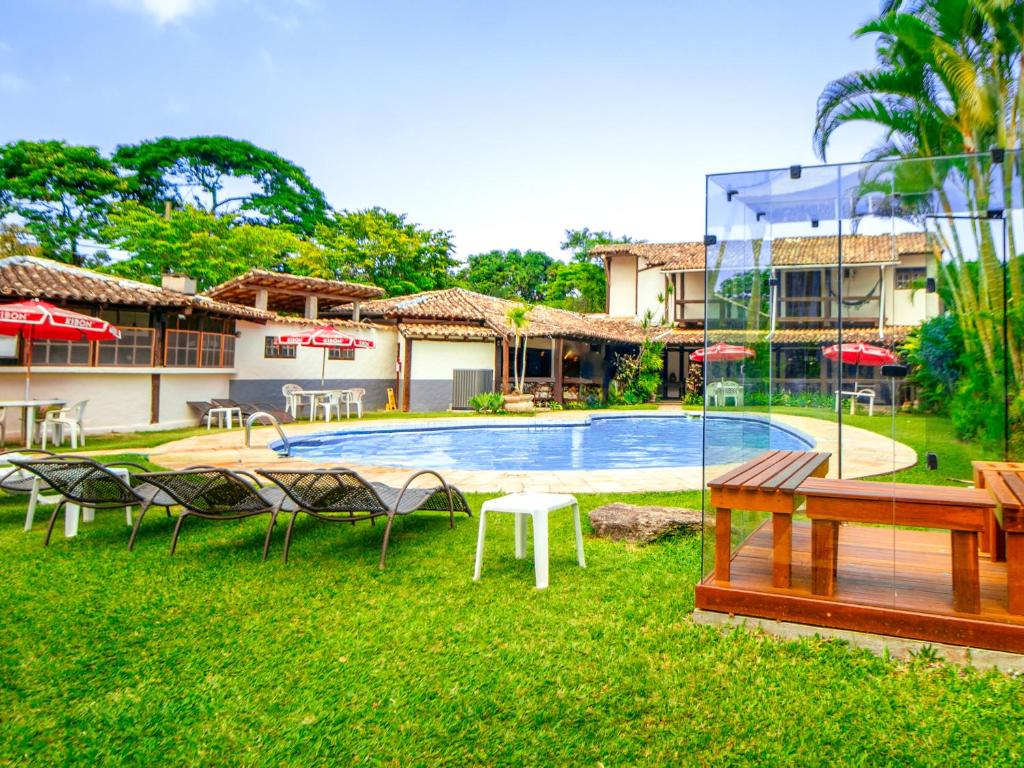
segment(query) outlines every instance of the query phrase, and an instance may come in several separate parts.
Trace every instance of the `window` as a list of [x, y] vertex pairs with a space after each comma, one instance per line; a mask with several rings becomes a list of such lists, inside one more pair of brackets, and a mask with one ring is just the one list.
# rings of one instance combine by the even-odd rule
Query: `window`
[[32, 342], [32, 365], [78, 366], [89, 366], [91, 359], [91, 342], [83, 341], [78, 342], [41, 340]]
[[814, 301], [806, 299], [819, 299], [822, 295], [822, 273], [818, 271], [786, 271], [785, 276], [785, 317], [808, 317], [813, 318], [820, 317], [822, 313], [822, 305], [820, 301]]
[[265, 336], [264, 357], [270, 359], [292, 359], [296, 358], [298, 345], [282, 345], [277, 342], [278, 336]]
[[198, 367], [200, 338], [201, 334], [197, 331], [177, 330], [167, 330], [166, 335], [166, 342], [165, 365], [171, 367]]
[[918, 268], [908, 268], [900, 267], [895, 269], [895, 288], [898, 290], [910, 290], [920, 285], [925, 280], [927, 272], [926, 268], [922, 267]]
[[165, 349], [165, 365], [169, 367], [187, 367], [218, 368], [234, 366], [235, 339], [234, 334], [210, 333], [188, 330], [168, 330], [166, 334]]
[[355, 348], [328, 348], [328, 360], [355, 360]]
[[153, 366], [153, 347], [154, 333], [153, 329], [141, 327], [121, 327], [121, 339], [116, 341], [104, 342], [98, 342], [97, 347], [96, 364], [102, 366]]

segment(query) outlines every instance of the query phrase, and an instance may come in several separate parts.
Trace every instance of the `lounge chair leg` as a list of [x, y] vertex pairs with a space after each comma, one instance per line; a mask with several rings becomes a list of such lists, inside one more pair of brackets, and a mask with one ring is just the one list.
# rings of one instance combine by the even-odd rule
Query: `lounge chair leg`
[[129, 551], [132, 551], [143, 519], [149, 505], [144, 503], [140, 507], [139, 513], [133, 526], [128, 545]]
[[49, 545], [53, 529], [56, 521], [61, 511], [66, 505], [66, 500], [61, 500], [56, 506], [49, 520], [46, 535], [44, 541], [44, 548]]
[[295, 523], [299, 512], [297, 509], [292, 515], [287, 528], [285, 537], [283, 555], [283, 562], [287, 563], [293, 529]]
[[266, 561], [271, 539], [272, 533], [276, 524], [277, 517], [279, 510], [276, 509], [271, 512], [271, 518], [265, 538], [262, 555], [262, 562]]
[[170, 554], [172, 555], [176, 552], [176, 547], [180, 531], [185, 520], [190, 514], [185, 510], [179, 517], [174, 530], [170, 550]]
[[379, 570], [384, 570], [386, 566], [386, 554], [391, 530], [394, 520], [394, 514], [389, 514], [384, 534], [379, 565]]

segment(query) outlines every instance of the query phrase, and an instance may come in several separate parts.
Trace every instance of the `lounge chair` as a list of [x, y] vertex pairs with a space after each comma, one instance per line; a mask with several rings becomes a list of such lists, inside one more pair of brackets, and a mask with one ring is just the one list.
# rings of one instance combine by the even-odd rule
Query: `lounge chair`
[[[345, 468], [331, 468], [319, 470], [292, 470], [258, 469], [257, 472], [279, 486], [293, 504], [284, 544], [283, 560], [287, 561], [294, 524], [300, 512], [304, 512], [322, 520], [334, 522], [354, 522], [386, 517], [387, 523], [384, 532], [379, 567], [384, 570], [390, 533], [395, 517], [421, 510], [448, 511], [450, 528], [454, 527], [454, 515], [457, 510], [471, 516], [471, 511], [462, 492], [450, 485], [436, 472], [425, 470], [413, 474], [400, 489], [377, 482], [369, 482], [353, 471]], [[428, 475], [435, 476], [441, 485], [428, 488], [414, 488], [410, 485], [416, 479]]]
[[170, 507], [175, 505], [176, 501], [160, 491], [157, 487], [145, 483], [134, 485], [116, 474], [111, 469], [132, 467], [145, 472], [145, 467], [129, 462], [119, 462], [106, 465], [87, 457], [69, 456], [52, 456], [35, 459], [10, 459], [11, 464], [39, 477], [50, 490], [60, 495], [49, 521], [43, 546], [48, 546], [55, 522], [61, 511], [71, 504], [94, 510], [109, 509], [124, 509], [129, 511], [133, 506], [140, 506], [140, 512], [129, 542], [129, 550], [133, 546], [138, 527], [147, 509], [152, 506], [162, 506], [170, 515]]
[[10, 459], [28, 459], [56, 456], [52, 451], [40, 449], [20, 449], [0, 452], [0, 490], [15, 494], [29, 494], [29, 500], [24, 527], [26, 532], [31, 530], [40, 492], [50, 490], [50, 486], [40, 477], [10, 463]]
[[242, 403], [229, 399], [213, 399], [212, 403], [217, 407], [237, 408], [241, 413], [243, 418], [247, 418], [258, 412], [266, 412], [271, 414], [281, 423], [289, 423], [295, 421], [290, 414], [275, 408], [267, 403]]
[[213, 403], [205, 401], [187, 401], [187, 404], [190, 408], [197, 416], [200, 425], [205, 423], [209, 426], [209, 411], [216, 407]]
[[[219, 467], [199, 466], [178, 471], [150, 472], [137, 476], [143, 481], [159, 488], [183, 508], [175, 527], [169, 553], [174, 554], [182, 526], [188, 516], [211, 520], [235, 520], [270, 513], [271, 519], [264, 542], [263, 556], [265, 560], [278, 513], [283, 509], [289, 512], [293, 510], [284, 491], [276, 487], [263, 487], [258, 479], [249, 473]], [[141, 513], [136, 525], [136, 531], [142, 519]]]

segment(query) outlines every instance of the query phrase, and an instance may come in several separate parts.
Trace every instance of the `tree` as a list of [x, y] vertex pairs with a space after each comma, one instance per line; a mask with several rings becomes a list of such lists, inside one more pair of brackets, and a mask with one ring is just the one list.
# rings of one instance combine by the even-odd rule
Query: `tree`
[[593, 232], [585, 227], [578, 230], [565, 230], [566, 240], [560, 244], [560, 249], [564, 251], [572, 251], [571, 261], [582, 263], [592, 263], [596, 260], [591, 254], [592, 249], [597, 245], [627, 243], [635, 242], [630, 236], [614, 236], [610, 231], [601, 231]]
[[22, 227], [17, 225], [0, 223], [0, 258], [5, 258], [13, 256], [40, 256], [40, 248], [31, 241], [26, 230]]
[[492, 296], [529, 302], [537, 302], [543, 299], [548, 272], [555, 261], [545, 253], [531, 250], [523, 252], [517, 249], [507, 251], [493, 250], [486, 253], [471, 255], [468, 259], [466, 265], [456, 276], [457, 281], [468, 289]]
[[579, 312], [603, 312], [605, 307], [606, 279], [603, 267], [591, 262], [573, 261], [569, 263], [553, 262], [548, 273], [547, 281], [544, 287], [544, 303], [548, 305]]
[[177, 272], [195, 278], [201, 291], [243, 273], [254, 267], [279, 271], [287, 268], [290, 260], [316, 250], [312, 244], [301, 240], [292, 232], [285, 229], [235, 223], [232, 216], [217, 216], [189, 205], [173, 210], [166, 218], [133, 200], [115, 206], [102, 233], [107, 242], [132, 254], [129, 258], [109, 265], [106, 270], [122, 276], [153, 283], [159, 283], [161, 275], [168, 272]]
[[[521, 303], [514, 305], [507, 310], [506, 319], [512, 327], [514, 336], [513, 371], [513, 389], [522, 395], [525, 385], [526, 361], [525, 359], [528, 340], [530, 307], [526, 304]], [[520, 365], [520, 356], [519, 352], [521, 341], [524, 352], [522, 365]]]
[[167, 137], [118, 147], [113, 160], [122, 167], [133, 172], [130, 180], [133, 197], [160, 213], [168, 201], [177, 208], [187, 203], [217, 215], [236, 214], [235, 223], [261, 223], [285, 227], [309, 236], [323, 220], [328, 209], [324, 195], [312, 182], [303, 169], [273, 152], [259, 147], [247, 141], [220, 136], [201, 136], [181, 139]]
[[305, 251], [290, 263], [290, 269], [298, 273], [331, 279], [349, 280], [377, 285], [393, 296], [449, 287], [452, 283], [452, 270], [456, 265], [451, 232], [425, 229], [407, 221], [405, 214], [397, 214], [376, 207], [360, 211], [335, 213], [327, 222], [315, 228], [314, 238], [320, 249]]
[[105, 224], [110, 205], [124, 189], [124, 182], [115, 171], [113, 164], [94, 147], [70, 145], [60, 141], [19, 141], [0, 147], [0, 218], [10, 214], [20, 217], [26, 230], [35, 238], [43, 255], [61, 261], [81, 265], [91, 263], [91, 257], [81, 252], [80, 248], [84, 241], [95, 240], [99, 229]]

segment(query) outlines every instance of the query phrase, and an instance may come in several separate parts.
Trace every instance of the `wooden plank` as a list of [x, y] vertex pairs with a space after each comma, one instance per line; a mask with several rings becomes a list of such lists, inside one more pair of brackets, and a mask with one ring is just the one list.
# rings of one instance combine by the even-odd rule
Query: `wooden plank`
[[1007, 587], [1008, 597], [1008, 611], [1013, 614], [1024, 615], [1024, 533], [1008, 533], [1006, 538]]
[[764, 466], [754, 473], [742, 478], [738, 478], [731, 484], [743, 486], [743, 488], [774, 492], [773, 480], [781, 473], [785, 473], [791, 464], [799, 460], [800, 456], [791, 452], [783, 452], [769, 465]]
[[812, 545], [812, 592], [817, 595], [823, 595], [830, 596], [834, 594], [837, 574], [838, 536], [838, 523], [824, 520], [813, 520], [811, 529]]
[[760, 455], [712, 480], [707, 483], [711, 487], [721, 487], [732, 483], [734, 479], [738, 476], [746, 474], [750, 469], [763, 463], [772, 461], [779, 452], [773, 450]]
[[951, 535], [953, 597], [953, 610], [969, 613], [980, 613], [980, 589], [977, 532], [959, 531], [953, 530]]
[[822, 497], [875, 500], [888, 499], [901, 501], [906, 500], [922, 504], [936, 504], [990, 508], [994, 505], [989, 492], [977, 489], [895, 483], [808, 478], [797, 488], [797, 493], [807, 497], [818, 496]]
[[803, 482], [816, 473], [820, 472], [822, 476], [827, 473], [831, 454], [827, 452], [816, 452], [810, 454], [805, 465], [797, 472], [780, 485], [778, 490], [786, 492], [794, 492]]
[[792, 537], [792, 518], [791, 514], [777, 513], [772, 515], [773, 549], [773, 571], [772, 584], [776, 587], [789, 587], [791, 583]]
[[1019, 510], [1024, 504], [1024, 481], [1017, 472], [1004, 471], [999, 473], [998, 476], [1002, 481], [1010, 492], [1016, 497], [1016, 504], [1012, 505]]
[[716, 531], [715, 562], [714, 574], [717, 581], [721, 583], [729, 582], [730, 578], [731, 544], [731, 510], [727, 508], [717, 508], [716, 513], [715, 525]]
[[840, 522], [852, 522], [982, 532], [985, 526], [985, 510], [972, 507], [962, 507], [953, 503], [944, 505], [912, 503], [901, 500], [857, 498], [838, 498], [822, 496], [808, 496], [806, 514], [813, 520], [819, 519]]

